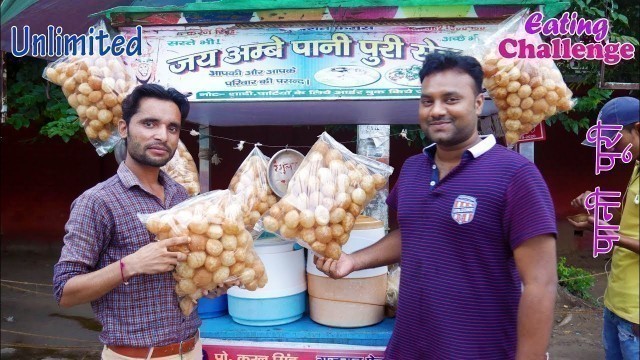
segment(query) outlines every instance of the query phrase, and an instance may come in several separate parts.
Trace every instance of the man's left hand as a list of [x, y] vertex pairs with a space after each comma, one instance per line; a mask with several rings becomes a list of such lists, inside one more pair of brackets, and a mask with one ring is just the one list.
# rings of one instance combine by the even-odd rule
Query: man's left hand
[[240, 286], [240, 284], [239, 280], [234, 280], [236, 281], [227, 282], [222, 284], [218, 284], [218, 285], [215, 289], [211, 290], [205, 290], [204, 292], [204, 296], [208, 298], [216, 298], [218, 297], [226, 294], [228, 289], [234, 286]]
[[594, 217], [590, 214], [587, 221], [576, 221], [570, 218], [567, 218], [568, 222], [573, 225], [576, 229], [581, 230], [591, 230], [592, 232], [594, 225]]

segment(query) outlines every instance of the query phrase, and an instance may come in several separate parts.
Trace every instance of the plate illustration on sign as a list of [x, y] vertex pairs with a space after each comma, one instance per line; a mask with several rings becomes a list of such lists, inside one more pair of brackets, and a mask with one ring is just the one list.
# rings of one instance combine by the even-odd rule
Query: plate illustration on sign
[[422, 67], [418, 65], [414, 65], [412, 66], [407, 66], [399, 67], [392, 69], [385, 74], [385, 78], [391, 82], [398, 85], [405, 86], [416, 87], [420, 87], [419, 73]]
[[336, 87], [358, 87], [368, 85], [377, 82], [381, 77], [380, 73], [373, 69], [359, 66], [349, 65], [345, 65], [343, 66], [336, 66], [319, 70], [314, 76], [315, 80], [326, 85]]

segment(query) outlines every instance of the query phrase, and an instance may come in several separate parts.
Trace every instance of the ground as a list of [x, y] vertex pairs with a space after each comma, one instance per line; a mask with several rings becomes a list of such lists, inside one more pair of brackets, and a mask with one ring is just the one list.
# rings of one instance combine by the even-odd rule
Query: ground
[[[53, 298], [51, 285], [53, 268], [61, 249], [57, 246], [44, 247], [24, 246], [5, 246], [2, 251], [1, 275], [2, 282], [1, 305], [1, 359], [47, 360], [76, 359], [98, 359], [101, 348], [97, 338], [100, 325], [94, 320], [90, 306], [86, 305], [65, 309], [58, 307]], [[602, 297], [606, 286], [605, 265], [609, 257], [592, 258], [591, 253], [591, 239], [587, 237], [576, 237], [569, 225], [561, 221], [559, 228], [558, 255], [567, 257], [567, 264], [584, 268], [596, 276], [596, 285], [592, 291], [595, 301], [591, 303], [580, 300], [559, 289], [555, 315], [555, 322], [550, 349], [551, 359], [574, 360], [599, 360], [604, 358], [601, 342], [602, 316]]]

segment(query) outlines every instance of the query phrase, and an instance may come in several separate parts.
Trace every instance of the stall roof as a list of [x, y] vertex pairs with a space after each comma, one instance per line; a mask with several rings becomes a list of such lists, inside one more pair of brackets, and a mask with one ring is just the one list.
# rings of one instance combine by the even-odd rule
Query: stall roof
[[146, 12], [153, 11], [157, 12], [178, 11], [204, 11], [215, 10], [219, 11], [232, 10], [263, 10], [286, 9], [301, 9], [335, 7], [381, 7], [390, 6], [394, 7], [431, 6], [481, 5], [517, 5], [521, 6], [536, 5], [552, 6], [557, 4], [563, 6], [570, 2], [555, 0], [404, 0], [400, 1], [396, 0], [282, 0], [275, 1], [271, 0], [224, 0], [208, 2], [191, 2], [178, 5], [176, 1], [164, 1], [168, 4], [164, 6], [149, 6], [147, 1], [134, 1], [130, 6], [121, 6], [105, 11], [105, 13], [122, 12]]
[[[136, 0], [129, 6], [118, 6], [99, 13], [105, 15], [113, 21], [115, 14], [194, 12], [225, 12], [300, 9], [314, 9], [339, 8], [343, 9], [354, 8], [378, 8], [391, 7], [395, 8], [424, 7], [444, 7], [448, 8], [463, 7], [528, 6], [535, 6], [542, 5], [546, 15], [552, 17], [568, 7], [569, 2], [560, 0], [405, 0], [401, 1], [393, 0], [306, 0], [302, 1], [298, 0], [224, 0], [209, 2], [196, 2], [186, 3], [166, 0], [166, 6], [150, 6], [142, 0]], [[478, 17], [464, 13], [461, 17]], [[338, 20], [333, 17], [326, 20]], [[268, 19], [272, 21], [277, 21], [277, 19]]]

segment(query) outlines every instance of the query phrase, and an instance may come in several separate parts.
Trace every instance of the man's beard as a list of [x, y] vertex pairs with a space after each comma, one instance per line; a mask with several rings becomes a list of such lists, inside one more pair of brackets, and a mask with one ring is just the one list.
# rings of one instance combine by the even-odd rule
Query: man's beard
[[[128, 142], [128, 153], [132, 159], [139, 163], [143, 165], [155, 167], [161, 167], [165, 165], [172, 159], [175, 152], [171, 150], [168, 146], [164, 145], [169, 151], [169, 155], [166, 159], [162, 159], [152, 158], [146, 155], [146, 148], [143, 149], [138, 143]], [[159, 145], [157, 144], [152, 144], [148, 146]]]

